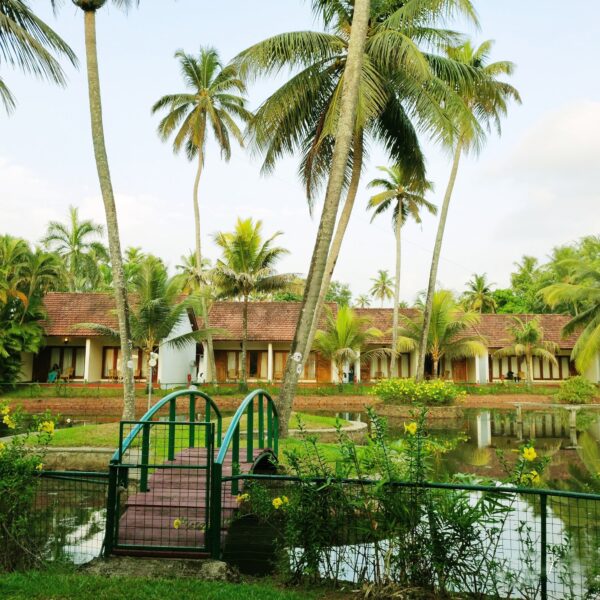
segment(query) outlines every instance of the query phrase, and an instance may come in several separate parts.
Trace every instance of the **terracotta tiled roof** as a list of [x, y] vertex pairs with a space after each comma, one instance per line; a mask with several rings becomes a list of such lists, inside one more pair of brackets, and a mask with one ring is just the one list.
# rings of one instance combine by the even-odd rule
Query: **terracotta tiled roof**
[[[249, 340], [260, 341], [289, 342], [293, 340], [301, 304], [297, 302], [250, 302], [248, 306], [248, 320]], [[210, 327], [226, 330], [228, 335], [215, 335], [214, 340], [240, 340], [242, 336], [242, 302], [216, 302], [212, 305], [209, 316]], [[336, 305], [332, 303], [327, 305], [335, 312]]]
[[95, 336], [100, 335], [98, 332], [76, 326], [81, 323], [96, 323], [116, 329], [118, 325], [114, 309], [115, 304], [112, 293], [64, 293], [55, 292], [47, 294], [44, 298], [44, 304], [47, 314], [47, 319], [43, 324], [47, 336]]

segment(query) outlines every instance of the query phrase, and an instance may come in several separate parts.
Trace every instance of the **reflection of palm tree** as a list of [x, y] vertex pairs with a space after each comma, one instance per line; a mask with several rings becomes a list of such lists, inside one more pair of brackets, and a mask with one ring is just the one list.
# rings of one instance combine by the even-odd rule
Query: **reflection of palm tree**
[[433, 252], [424, 311], [424, 326], [419, 346], [416, 378], [423, 379], [428, 330], [432, 316], [432, 307], [443, 239], [449, 206], [457, 175], [460, 159], [464, 151], [471, 150], [477, 151], [482, 146], [485, 130], [494, 126], [499, 133], [501, 129], [501, 118], [506, 115], [508, 103], [511, 99], [520, 102], [519, 93], [514, 87], [498, 79], [500, 76], [513, 74], [514, 64], [506, 61], [487, 63], [493, 42], [487, 40], [476, 49], [468, 42], [460, 46], [447, 48], [447, 52], [449, 57], [475, 70], [481, 76], [476, 85], [457, 90], [470, 112], [466, 118], [462, 111], [456, 116], [457, 136], [454, 145], [454, 156], [450, 175], [442, 205]]
[[496, 304], [491, 287], [492, 285], [487, 280], [487, 274], [484, 273], [483, 275], [473, 274], [472, 279], [467, 284], [467, 289], [462, 296], [462, 301], [466, 309], [481, 313], [496, 313]]
[[370, 294], [375, 298], [380, 300], [382, 309], [385, 300], [389, 300], [394, 297], [394, 282], [392, 278], [391, 279], [387, 270], [379, 270], [377, 277], [371, 279], [373, 286], [371, 287]]
[[383, 189], [379, 193], [371, 197], [368, 205], [373, 211], [372, 220], [378, 215], [392, 208], [392, 219], [396, 241], [396, 265], [395, 272], [391, 353], [392, 361], [391, 376], [395, 377], [397, 373], [396, 351], [400, 296], [401, 254], [401, 235], [402, 227], [408, 218], [412, 217], [416, 223], [421, 223], [420, 210], [425, 208], [432, 214], [437, 214], [437, 208], [424, 197], [425, 193], [432, 189], [432, 184], [422, 177], [408, 173], [399, 165], [395, 165], [391, 168], [379, 167], [380, 170], [387, 174], [388, 178], [376, 178], [369, 183], [369, 187]]

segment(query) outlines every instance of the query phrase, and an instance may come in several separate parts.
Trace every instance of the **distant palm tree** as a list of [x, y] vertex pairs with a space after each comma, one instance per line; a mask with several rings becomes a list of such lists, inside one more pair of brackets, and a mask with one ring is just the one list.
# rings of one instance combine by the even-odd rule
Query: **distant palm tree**
[[359, 295], [356, 299], [355, 302], [356, 307], [361, 308], [365, 308], [370, 307], [371, 303], [371, 299], [369, 295], [365, 294], [361, 294], [363, 295]]
[[572, 352], [572, 357], [579, 372], [584, 373], [597, 357], [600, 350], [600, 264], [596, 262], [589, 266], [579, 268], [573, 273], [573, 283], [556, 283], [541, 290], [542, 295], [547, 303], [554, 307], [561, 302], [584, 305], [584, 309], [571, 319], [563, 329], [563, 335], [569, 335], [578, 330], [582, 330]]
[[389, 275], [388, 270], [379, 270], [377, 277], [371, 279], [373, 286], [371, 287], [370, 294], [375, 298], [380, 300], [382, 309], [385, 300], [391, 300], [394, 296], [394, 280]]
[[[0, 0], [0, 55], [2, 59], [1, 63], [17, 67], [27, 73], [32, 73], [37, 76], [60, 85], [65, 85], [64, 73], [56, 57], [65, 56], [73, 65], [77, 64], [75, 54], [71, 49], [49, 26], [36, 16], [30, 8], [27, 0]], [[9, 114], [15, 107], [15, 100], [4, 80], [0, 77], [0, 100]]]
[[523, 357], [526, 367], [526, 377], [528, 384], [533, 384], [533, 358], [534, 356], [547, 360], [557, 366], [558, 364], [554, 354], [559, 350], [557, 343], [543, 340], [544, 333], [539, 321], [539, 317], [522, 320], [520, 317], [512, 316], [513, 324], [509, 330], [513, 337], [513, 343], [495, 352], [493, 356], [499, 358], [509, 356]]
[[341, 385], [345, 364], [353, 365], [360, 357], [365, 358], [368, 353], [364, 352], [367, 345], [383, 335], [381, 331], [370, 326], [370, 319], [366, 317], [359, 317], [349, 306], [341, 306], [334, 317], [330, 308], [326, 307], [326, 329], [317, 331], [314, 342], [314, 348], [325, 358], [334, 362]]
[[46, 235], [41, 240], [46, 248], [55, 252], [64, 260], [66, 270], [68, 290], [72, 292], [89, 290], [94, 288], [93, 282], [97, 280], [99, 273], [99, 260], [108, 261], [108, 254], [106, 249], [99, 239], [103, 236], [104, 230], [103, 226], [88, 219], [80, 220], [78, 208], [69, 206], [69, 218], [67, 222], [52, 221], [48, 224]]
[[[181, 256], [180, 263], [175, 266], [175, 268], [178, 272], [177, 276], [180, 280], [183, 293], [190, 294], [196, 292], [198, 289], [198, 269], [196, 263], [196, 256], [195, 252], [190, 252], [189, 254]], [[208, 276], [208, 272], [211, 266], [211, 261], [207, 258], [202, 258], [202, 264], [203, 280], [206, 280]]]
[[462, 296], [462, 302], [466, 309], [476, 312], [483, 313], [495, 313], [497, 307], [491, 287], [493, 285], [487, 281], [487, 274], [481, 274], [483, 275], [473, 274], [472, 279], [467, 284], [467, 289]]
[[[426, 350], [426, 356], [430, 356], [432, 361], [432, 377], [438, 377], [442, 358], [449, 360], [481, 356], [487, 353], [485, 339], [481, 336], [470, 331], [480, 322], [480, 314], [470, 311], [464, 311], [459, 305], [450, 291], [440, 289], [434, 296], [431, 324], [428, 330]], [[424, 326], [424, 306], [422, 302], [418, 302], [416, 308], [418, 312], [416, 317], [401, 316], [397, 352], [412, 352], [417, 348], [421, 338]]]
[[409, 173], [399, 165], [395, 165], [390, 168], [377, 167], [386, 174], [388, 178], [376, 178], [369, 183], [369, 188], [379, 188], [383, 190], [370, 198], [368, 208], [373, 209], [373, 216], [371, 220], [389, 209], [392, 209], [392, 220], [396, 241], [396, 259], [391, 350], [392, 364], [391, 373], [394, 378], [397, 374], [397, 363], [395, 354], [397, 343], [400, 294], [401, 260], [401, 235], [402, 227], [408, 218], [412, 217], [417, 224], [422, 222], [420, 212], [424, 208], [431, 214], [437, 214], [437, 207], [427, 200], [424, 194], [433, 188], [432, 183], [424, 178], [414, 173]]
[[219, 290], [219, 297], [240, 299], [243, 303], [242, 314], [242, 325], [243, 329], [241, 361], [241, 391], [247, 391], [247, 377], [246, 362], [248, 335], [248, 303], [251, 295], [258, 292], [269, 292], [286, 289], [294, 276], [288, 275], [276, 274], [274, 268], [277, 261], [288, 252], [285, 248], [272, 245], [276, 238], [280, 236], [281, 231], [264, 240], [262, 236], [262, 222], [238, 218], [234, 231], [215, 234], [215, 241], [222, 251], [222, 258], [217, 261], [213, 271], [213, 280]]
[[480, 79], [475, 86], [467, 86], [457, 90], [469, 110], [468, 116], [462, 110], [456, 114], [457, 135], [454, 142], [452, 167], [442, 205], [433, 252], [424, 311], [424, 325], [418, 351], [416, 379], [422, 379], [424, 375], [424, 363], [426, 351], [428, 330], [432, 316], [432, 307], [438, 273], [442, 244], [450, 202], [456, 180], [460, 159], [463, 153], [469, 150], [478, 151], [482, 146], [486, 131], [494, 127], [499, 134], [501, 130], [501, 119], [506, 115], [509, 101], [513, 100], [520, 103], [520, 94], [514, 87], [498, 78], [504, 75], [511, 75], [514, 70], [514, 64], [507, 61], [488, 63], [490, 52], [493, 45], [493, 41], [486, 41], [475, 49], [469, 41], [457, 47], [448, 47], [447, 56], [473, 69], [480, 75]]

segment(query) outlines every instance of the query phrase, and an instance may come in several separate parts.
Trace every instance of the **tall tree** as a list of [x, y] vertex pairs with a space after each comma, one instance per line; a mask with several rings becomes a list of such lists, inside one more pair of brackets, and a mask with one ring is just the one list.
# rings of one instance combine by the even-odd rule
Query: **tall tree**
[[[164, 142], [173, 135], [173, 149], [176, 154], [184, 148], [189, 160], [197, 159], [197, 166], [193, 189], [193, 199], [195, 234], [195, 264], [197, 268], [197, 288], [205, 285], [202, 276], [201, 228], [199, 198], [199, 183], [204, 168], [207, 133], [212, 130], [222, 156], [227, 162], [231, 155], [231, 136], [243, 147], [243, 135], [236, 120], [246, 123], [252, 119], [252, 115], [245, 107], [245, 84], [239, 76], [237, 67], [231, 65], [223, 66], [215, 48], [201, 48], [198, 58], [179, 49], [175, 55], [179, 62], [182, 76], [188, 91], [165, 95], [152, 106], [152, 113], [168, 111], [158, 125], [158, 134]], [[211, 375], [214, 381], [216, 373], [212, 340], [209, 335], [208, 348]], [[204, 323], [208, 326], [208, 308], [204, 306], [202, 312]]]
[[382, 309], [385, 301], [386, 300], [391, 300], [394, 296], [395, 281], [389, 276], [388, 270], [378, 270], [378, 274], [375, 278], [371, 278], [372, 286], [370, 290], [370, 294], [381, 302]]
[[371, 299], [369, 295], [365, 294], [361, 294], [356, 298], [355, 303], [356, 307], [361, 308], [366, 308], [370, 307], [371, 303]]
[[[124, 402], [123, 409], [123, 418], [132, 421], [135, 417], [135, 393], [131, 354], [132, 346], [127, 288], [124, 274], [116, 206], [107, 153], [104, 130], [97, 48], [96, 25], [96, 12], [107, 4], [109, 0], [72, 0], [73, 4], [82, 10], [84, 18], [84, 32], [92, 140], [99, 183], [105, 212], [110, 260], [112, 268], [112, 278], [119, 329], [119, 337], [124, 368], [123, 379]], [[120, 8], [126, 9], [133, 5], [139, 4], [139, 0], [112, 0], [112, 4]], [[51, 0], [53, 7], [62, 4], [62, 0]]]
[[[480, 314], [463, 310], [456, 301], [452, 293], [446, 290], [439, 290], [434, 294], [432, 317], [427, 336], [426, 355], [430, 357], [432, 362], [432, 377], [438, 377], [443, 358], [449, 360], [481, 356], [487, 352], [485, 338], [473, 332], [473, 328], [480, 322]], [[401, 319], [397, 352], [411, 352], [416, 350], [421, 339], [424, 326], [424, 306], [423, 302], [418, 302], [416, 307], [418, 312], [416, 317], [401, 315]]]
[[394, 288], [392, 335], [391, 357], [392, 361], [391, 373], [392, 377], [397, 376], [397, 359], [396, 354], [398, 330], [400, 301], [401, 254], [401, 234], [402, 228], [407, 219], [411, 216], [418, 225], [422, 222], [420, 214], [422, 209], [426, 209], [430, 214], [437, 215], [437, 208], [425, 198], [425, 194], [433, 188], [432, 183], [422, 177], [406, 172], [401, 165], [395, 165], [390, 168], [377, 167], [389, 177], [385, 178], [376, 178], [369, 183], [369, 187], [383, 189], [379, 193], [371, 197], [367, 207], [373, 210], [372, 220], [378, 215], [392, 208], [392, 222], [394, 230], [396, 243], [396, 258]]
[[[460, 81], [463, 85], [471, 76], [470, 70], [447, 58], [420, 50], [419, 43], [431, 49], [444, 47], [457, 36], [446, 29], [436, 28], [435, 23], [449, 14], [457, 13], [477, 21], [470, 0], [392, 0], [388, 2], [374, 2], [366, 31], [365, 54], [358, 89], [358, 106], [344, 182], [348, 190], [331, 244], [306, 348], [299, 349], [305, 360], [308, 355], [356, 198], [365, 154], [365, 141], [369, 139], [382, 143], [394, 161], [424, 174], [424, 162], [415, 129], [420, 128], [435, 136], [447, 137], [452, 126], [441, 105], [453, 104], [451, 88]], [[313, 8], [323, 19], [327, 32], [295, 32], [278, 35], [259, 43], [240, 54], [238, 60], [244, 69], [266, 73], [277, 72], [284, 68], [300, 70], [261, 105], [250, 130], [256, 145], [265, 155], [263, 171], [271, 171], [276, 161], [284, 154], [298, 150], [303, 154], [300, 169], [311, 209], [316, 192], [329, 174], [338, 116], [344, 113], [340, 108], [349, 37], [356, 12], [355, 2], [349, 0], [313, 0]], [[442, 85], [437, 78], [450, 82], [451, 86]]]
[[326, 313], [326, 326], [324, 330], [318, 330], [315, 339], [315, 349], [325, 358], [333, 362], [341, 385], [342, 381], [345, 364], [353, 365], [360, 357], [364, 359], [367, 355], [364, 351], [367, 345], [381, 337], [382, 332], [375, 328], [370, 326], [370, 320], [366, 317], [359, 317], [349, 306], [341, 306], [335, 315], [327, 306]]
[[220, 297], [237, 298], [243, 302], [242, 323], [243, 328], [241, 360], [241, 391], [247, 391], [247, 373], [246, 364], [248, 333], [248, 303], [251, 295], [258, 292], [270, 292], [285, 289], [289, 284], [293, 276], [277, 274], [273, 267], [283, 255], [289, 253], [286, 249], [274, 245], [274, 241], [280, 236], [280, 231], [264, 241], [262, 234], [262, 222], [238, 218], [234, 232], [216, 234], [215, 241], [222, 251], [222, 258], [217, 261], [213, 271], [213, 278], [220, 291]]
[[483, 313], [495, 313], [497, 308], [491, 287], [493, 285], [487, 281], [487, 273], [479, 275], [473, 274], [472, 279], [467, 282], [467, 289], [462, 295], [462, 302], [466, 309], [476, 312]]
[[428, 330], [431, 320], [433, 302], [443, 239], [451, 197], [456, 180], [460, 159], [464, 151], [479, 151], [484, 140], [485, 129], [490, 130], [493, 126], [500, 135], [502, 117], [506, 115], [510, 99], [520, 103], [520, 95], [514, 87], [498, 78], [514, 72], [514, 64], [507, 61], [488, 63], [489, 56], [493, 45], [493, 41], [486, 41], [477, 48], [473, 47], [470, 42], [454, 47], [448, 47], [447, 52], [449, 57], [477, 71], [480, 76], [475, 85], [466, 87], [459, 91], [470, 113], [467, 118], [463, 112], [452, 113], [456, 120], [457, 131], [453, 151], [453, 161], [449, 179], [443, 200], [432, 258], [424, 311], [424, 325], [418, 351], [416, 379], [422, 379], [424, 375], [424, 363], [426, 354]]
[[100, 240], [104, 232], [103, 226], [88, 219], [80, 220], [78, 207], [69, 206], [69, 220], [65, 223], [57, 221], [52, 221], [48, 224], [46, 234], [41, 240], [46, 248], [57, 253], [64, 260], [67, 277], [67, 287], [70, 292], [83, 291], [94, 289], [94, 283], [97, 279], [99, 274], [99, 259], [105, 261], [108, 257], [106, 249]]
[[558, 346], [553, 342], [544, 340], [544, 333], [539, 321], [539, 317], [528, 319], [523, 319], [515, 316], [512, 317], [513, 323], [509, 329], [509, 331], [513, 337], [513, 343], [505, 347], [494, 352], [493, 357], [499, 357], [514, 356], [523, 357], [526, 367], [526, 377], [528, 384], [533, 384], [533, 357], [539, 357], [550, 362], [555, 365], [558, 365], [555, 354], [558, 350]]
[[580, 266], [575, 272], [571, 283], [555, 283], [541, 290], [544, 299], [553, 307], [561, 303], [579, 304], [585, 307], [572, 318], [563, 329], [563, 335], [569, 335], [576, 331], [582, 330], [572, 352], [572, 357], [579, 372], [584, 373], [597, 357], [600, 350], [600, 259], [589, 265]]
[[[36, 16], [29, 6], [28, 0], [0, 0], [0, 68], [5, 64], [19, 68], [23, 71], [60, 85], [65, 85], [64, 73], [58, 61], [59, 57], [66, 57], [73, 65], [77, 64], [75, 55], [71, 49], [49, 26]], [[15, 99], [5, 82], [0, 74], [0, 100], [9, 114], [15, 107]]]

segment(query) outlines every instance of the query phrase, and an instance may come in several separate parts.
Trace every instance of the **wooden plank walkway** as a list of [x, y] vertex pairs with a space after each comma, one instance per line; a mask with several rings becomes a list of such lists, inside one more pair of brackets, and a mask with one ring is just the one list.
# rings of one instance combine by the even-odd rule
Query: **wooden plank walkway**
[[[205, 530], [208, 493], [206, 469], [176, 468], [196, 465], [207, 466], [207, 448], [191, 448], [178, 453], [175, 460], [165, 462], [170, 467], [156, 469], [148, 478], [148, 491], [134, 493], [126, 499], [118, 527], [117, 546], [114, 550], [115, 554], [204, 557], [208, 554], [201, 550], [205, 545]], [[222, 492], [222, 540], [226, 534], [226, 528], [238, 506], [235, 496], [230, 493], [230, 482]], [[223, 477], [232, 476], [231, 451], [223, 463]], [[241, 462], [240, 469], [243, 474], [249, 472], [254, 463]], [[254, 459], [268, 451], [264, 449], [255, 449]], [[121, 546], [133, 546], [154, 547], [154, 550], [138, 548], [125, 548]], [[173, 526], [176, 519], [182, 520], [182, 524], [178, 529]], [[215, 457], [220, 449], [215, 448]], [[174, 547], [180, 548], [179, 553]]]

